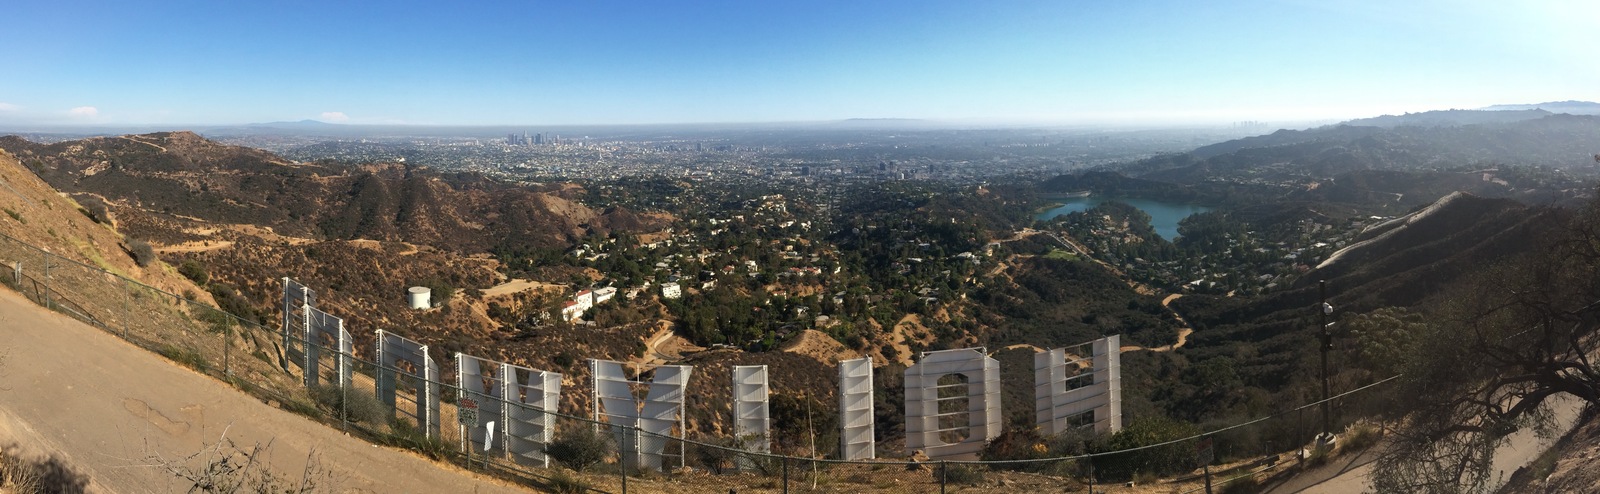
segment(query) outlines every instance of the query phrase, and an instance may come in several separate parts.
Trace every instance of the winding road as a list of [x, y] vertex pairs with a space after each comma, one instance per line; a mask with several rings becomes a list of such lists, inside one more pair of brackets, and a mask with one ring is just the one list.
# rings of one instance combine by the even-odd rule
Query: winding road
[[[1121, 279], [1137, 292], [1141, 294], [1152, 295], [1160, 293], [1158, 290], [1133, 280], [1119, 269], [1091, 255], [1087, 249], [1068, 239], [1054, 232], [1030, 230], [1018, 234], [1014, 238], [1022, 238], [1033, 234], [1023, 235], [1029, 232], [1043, 233], [1064, 246], [1072, 250], [1080, 256], [1093, 261], [1101, 265]], [[1163, 299], [1161, 304], [1176, 320], [1180, 326], [1175, 343], [1158, 347], [1147, 347], [1134, 345], [1124, 346], [1120, 349], [1124, 352], [1139, 351], [1168, 352], [1185, 346], [1193, 330], [1181, 314], [1170, 308], [1170, 303], [1182, 297], [1182, 294], [1168, 294]]]

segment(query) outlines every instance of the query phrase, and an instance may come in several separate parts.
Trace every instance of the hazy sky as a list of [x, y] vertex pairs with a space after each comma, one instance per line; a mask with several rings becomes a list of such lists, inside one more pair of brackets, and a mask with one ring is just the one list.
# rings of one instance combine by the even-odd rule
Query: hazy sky
[[1229, 2], [1049, 1], [793, 1], [657, 2], [653, 1], [349, 2], [103, 2], [16, 0], [6, 7], [0, 45], [6, 47], [0, 83], [0, 124], [220, 124], [310, 119], [351, 123], [464, 124], [559, 124], [781, 121], [895, 117], [991, 122], [1129, 123], [1314, 119], [1571, 99], [1600, 101], [1600, 1], [1443, 1], [1422, 0]]

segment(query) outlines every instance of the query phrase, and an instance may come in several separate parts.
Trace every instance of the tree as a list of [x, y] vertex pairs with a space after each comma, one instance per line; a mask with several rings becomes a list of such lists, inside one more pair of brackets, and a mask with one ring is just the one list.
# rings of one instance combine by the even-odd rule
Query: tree
[[178, 268], [178, 272], [198, 285], [204, 286], [209, 282], [209, 275], [204, 264], [194, 259], [187, 259], [182, 262]]
[[576, 471], [581, 472], [593, 465], [600, 463], [612, 454], [612, 442], [606, 435], [586, 426], [565, 428], [546, 448], [546, 452], [550, 457]]
[[1190, 470], [1193, 466], [1193, 444], [1183, 442], [1133, 450], [1199, 434], [1200, 429], [1192, 424], [1160, 416], [1147, 416], [1134, 419], [1121, 430], [1096, 442], [1092, 448], [1097, 452], [1135, 450], [1130, 452], [1100, 456], [1091, 459], [1095, 469], [1095, 476], [1101, 479], [1119, 481], [1130, 479], [1139, 474], [1169, 475]]
[[1600, 344], [1600, 202], [1592, 202], [1581, 212], [1546, 211], [1547, 227], [1528, 226], [1521, 238], [1545, 239], [1525, 254], [1489, 267], [1453, 292], [1434, 317], [1441, 323], [1429, 326], [1409, 344], [1408, 359], [1401, 368], [1405, 373], [1397, 393], [1406, 408], [1406, 419], [1377, 463], [1372, 479], [1379, 492], [1484, 492], [1493, 477], [1493, 453], [1514, 432], [1528, 428], [1543, 434], [1553, 433], [1552, 400], [1564, 394], [1600, 406], [1600, 370], [1592, 361]]
[[135, 262], [141, 267], [148, 267], [156, 261], [157, 257], [153, 249], [150, 244], [142, 240], [134, 239], [127, 240], [127, 251]]
[[1360, 366], [1369, 370], [1378, 378], [1384, 378], [1401, 373], [1410, 353], [1414, 351], [1418, 336], [1427, 335], [1431, 328], [1423, 314], [1396, 307], [1386, 307], [1372, 312], [1347, 317], [1342, 323], [1358, 343], [1359, 351], [1356, 361]]

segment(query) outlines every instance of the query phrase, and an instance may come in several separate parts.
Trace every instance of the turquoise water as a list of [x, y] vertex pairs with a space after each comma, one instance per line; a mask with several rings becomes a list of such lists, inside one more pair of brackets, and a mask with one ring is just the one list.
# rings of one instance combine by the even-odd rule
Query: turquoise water
[[1087, 210], [1105, 201], [1116, 200], [1137, 207], [1151, 216], [1151, 223], [1156, 233], [1165, 239], [1170, 241], [1178, 237], [1178, 223], [1192, 214], [1211, 211], [1212, 208], [1197, 205], [1165, 202], [1142, 199], [1110, 198], [1091, 196], [1089, 197], [1051, 198], [1051, 200], [1062, 201], [1063, 205], [1038, 214], [1035, 219], [1047, 220], [1057, 216]]

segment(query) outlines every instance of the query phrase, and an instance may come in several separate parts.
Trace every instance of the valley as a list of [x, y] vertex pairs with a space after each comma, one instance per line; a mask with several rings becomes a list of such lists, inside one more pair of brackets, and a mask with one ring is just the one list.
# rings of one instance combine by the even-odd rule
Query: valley
[[[563, 374], [559, 413], [583, 418], [594, 413], [587, 358], [621, 361], [635, 377], [659, 365], [691, 365], [682, 434], [711, 441], [732, 434], [726, 376], [734, 365], [768, 365], [773, 406], [774, 453], [835, 456], [839, 431], [799, 425], [839, 413], [834, 368], [840, 360], [871, 356], [876, 368], [876, 438], [881, 459], [906, 459], [902, 374], [923, 352], [974, 347], [989, 349], [1011, 373], [1033, 352], [1121, 334], [1122, 409], [1132, 426], [1196, 432], [1281, 413], [1316, 399], [1316, 281], [1327, 280], [1339, 325], [1380, 310], [1455, 306], [1454, 286], [1473, 283], [1479, 266], [1531, 255], [1536, 248], [1520, 240], [1564, 228], [1592, 197], [1593, 170], [1561, 156], [1600, 128], [1596, 117], [1546, 116], [1501, 122], [1509, 136], [1536, 130], [1562, 137], [1524, 163], [1498, 162], [1516, 155], [1461, 150], [1484, 135], [1480, 130], [1333, 126], [1223, 142], [1181, 153], [1131, 152], [1121, 161], [1091, 166], [1035, 154], [1057, 168], [985, 168], [972, 161], [1015, 158], [959, 140], [937, 151], [861, 145], [837, 149], [801, 139], [776, 150], [755, 145], [762, 138], [733, 134], [709, 151], [620, 140], [603, 145], [640, 150], [624, 173], [602, 175], [484, 164], [426, 166], [407, 161], [346, 162], [322, 144], [296, 150], [293, 159], [181, 131], [39, 143], [15, 137], [0, 138], [22, 173], [61, 193], [64, 210], [47, 213], [23, 200], [7, 208], [6, 235], [76, 250], [89, 263], [135, 275], [186, 299], [211, 302], [244, 321], [271, 329], [280, 324], [281, 279], [291, 277], [317, 292], [319, 308], [344, 319], [358, 349], [372, 348], [377, 329], [423, 343], [436, 362], [452, 362], [458, 352]], [[983, 458], [1016, 458], [1004, 445], [1025, 441], [1054, 456], [1138, 445], [1113, 438], [1033, 438], [1033, 382], [1007, 378], [1001, 395], [1006, 431]], [[1387, 378], [1366, 335], [1346, 334], [1331, 346], [1340, 363], [1330, 378], [1338, 390], [1356, 389]], [[1254, 431], [1241, 451], [1307, 443], [1310, 433], [1285, 428]], [[1342, 401], [1339, 426], [1377, 419], [1381, 394]], [[432, 306], [413, 310], [405, 299], [408, 287], [428, 287]], [[1061, 193], [1082, 191], [1090, 198], [1041, 214]], [[1146, 475], [1177, 475], [1188, 470], [1174, 463], [1139, 470]], [[31, 220], [93, 232], [37, 231]], [[1347, 157], [1329, 162], [1330, 144], [1342, 140]], [[159, 260], [138, 262], [139, 243]], [[516, 149], [528, 153], [566, 153], [575, 149]], [[700, 162], [677, 170], [665, 163]]]

